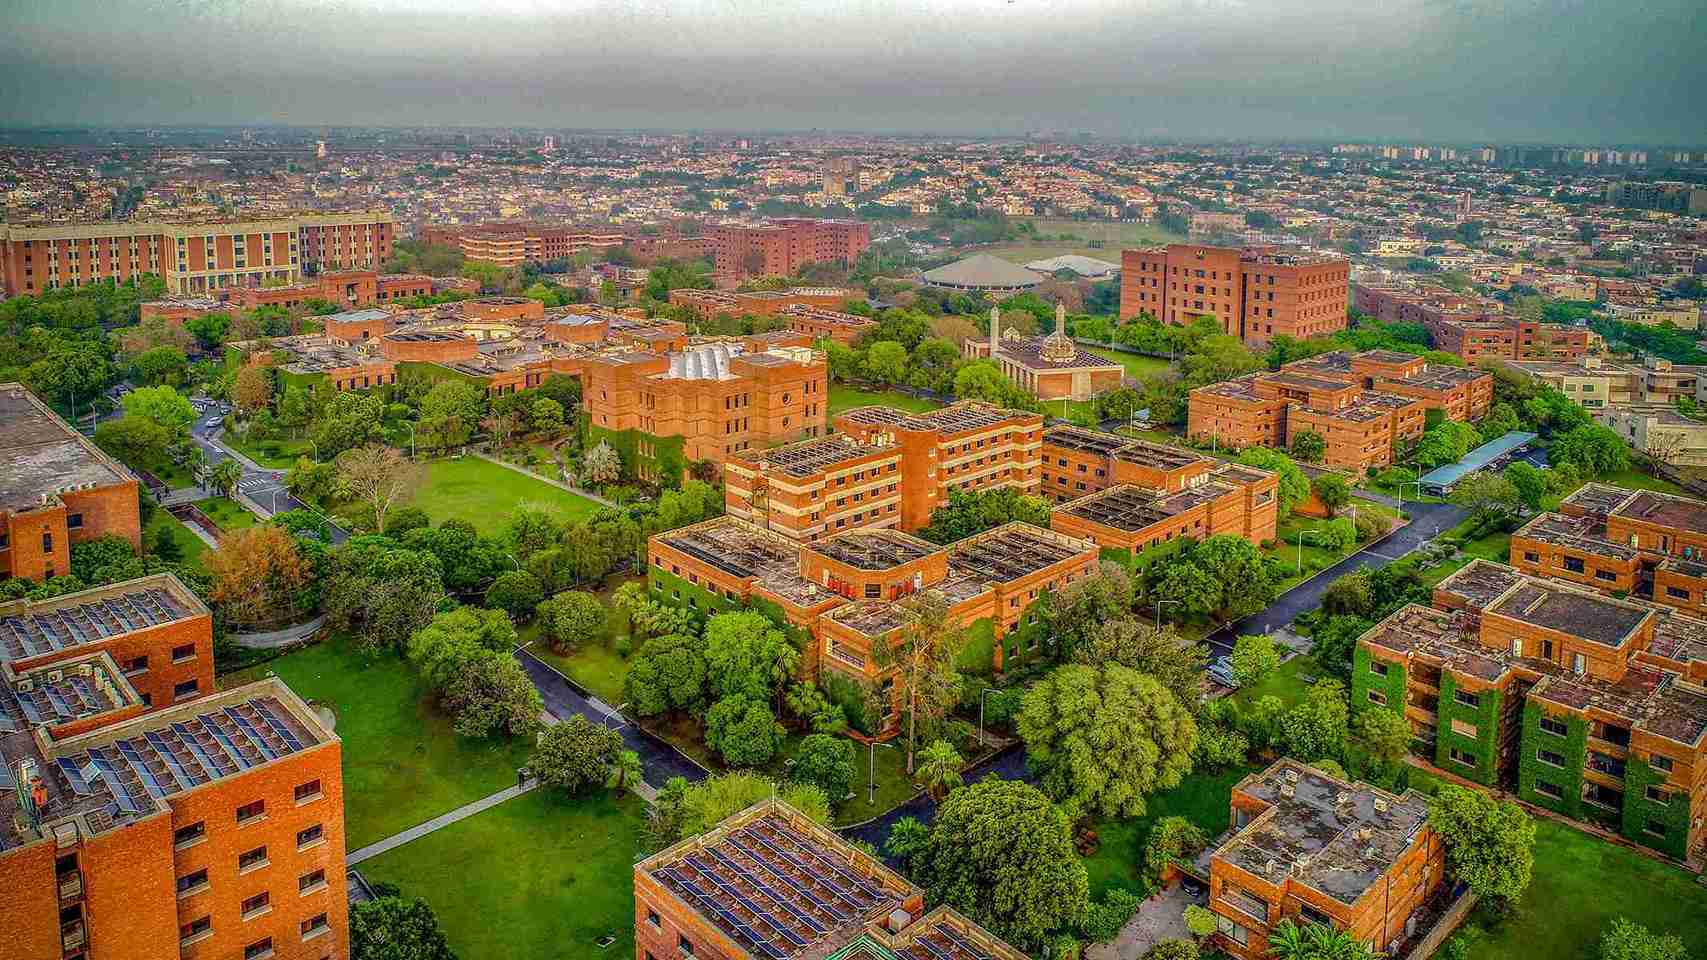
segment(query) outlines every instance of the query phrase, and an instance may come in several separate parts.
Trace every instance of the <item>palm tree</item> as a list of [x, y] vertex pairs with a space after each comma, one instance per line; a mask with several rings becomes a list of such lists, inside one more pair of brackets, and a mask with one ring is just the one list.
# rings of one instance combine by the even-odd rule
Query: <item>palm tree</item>
[[1312, 954], [1304, 929], [1288, 917], [1274, 926], [1268, 934], [1267, 941], [1269, 956], [1278, 960], [1311, 960]]
[[637, 752], [630, 750], [620, 750], [612, 763], [606, 785], [611, 789], [620, 791], [631, 787], [642, 779], [642, 764]]
[[222, 460], [211, 469], [210, 482], [213, 488], [223, 496], [231, 497], [242, 477], [242, 468], [233, 458], [227, 458]]
[[939, 799], [962, 783], [961, 768], [963, 759], [951, 744], [943, 740], [936, 740], [919, 753], [919, 775], [931, 797]]

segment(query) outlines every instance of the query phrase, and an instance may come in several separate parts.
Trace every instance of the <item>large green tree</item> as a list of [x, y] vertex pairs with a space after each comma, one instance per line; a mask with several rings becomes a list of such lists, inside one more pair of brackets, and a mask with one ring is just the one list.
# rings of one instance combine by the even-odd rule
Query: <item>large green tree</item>
[[195, 417], [195, 412], [189, 401], [174, 388], [167, 386], [137, 388], [125, 394], [121, 401], [127, 416], [138, 416], [154, 422], [175, 438], [182, 437]]
[[1089, 904], [1086, 868], [1073, 847], [1070, 821], [1040, 790], [1023, 782], [990, 778], [950, 792], [939, 807], [928, 843], [912, 857], [916, 877], [927, 889], [930, 900], [952, 906], [1024, 949], [1035, 950], [1050, 932], [1076, 926]]
[[703, 640], [688, 633], [663, 635], [647, 640], [634, 657], [624, 681], [624, 694], [630, 708], [643, 718], [673, 711], [695, 713], [703, 709], [706, 699], [707, 671]]
[[763, 614], [746, 611], [717, 614], [708, 619], [705, 630], [704, 653], [713, 697], [745, 696], [761, 702], [777, 702], [780, 692], [794, 675], [799, 663], [799, 649], [776, 624]]
[[1445, 783], [1430, 801], [1428, 823], [1439, 833], [1446, 848], [1447, 863], [1454, 876], [1468, 884], [1477, 897], [1517, 902], [1529, 885], [1532, 876], [1535, 826], [1528, 814], [1512, 800], [1499, 800], [1479, 790]]
[[528, 768], [542, 785], [573, 795], [604, 785], [608, 781], [611, 768], [623, 746], [621, 735], [604, 724], [594, 724], [581, 714], [574, 714], [567, 719], [548, 727], [540, 736], [529, 758]]
[[353, 960], [457, 960], [430, 906], [420, 898], [407, 899], [397, 895], [395, 888], [381, 886], [380, 896], [353, 905], [349, 911], [350, 950]]
[[1028, 750], [1028, 765], [1039, 775], [1042, 788], [1071, 816], [1133, 817], [1146, 812], [1145, 796], [1177, 786], [1191, 769], [1197, 730], [1191, 714], [1175, 695], [1155, 679], [1116, 663], [1093, 666], [1074, 664], [1058, 667], [1026, 693], [1015, 725]]

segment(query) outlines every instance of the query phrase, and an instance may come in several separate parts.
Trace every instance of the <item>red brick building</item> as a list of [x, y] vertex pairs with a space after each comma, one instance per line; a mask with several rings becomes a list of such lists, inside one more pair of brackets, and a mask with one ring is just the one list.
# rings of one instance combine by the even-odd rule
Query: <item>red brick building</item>
[[327, 271], [376, 269], [391, 253], [396, 227], [389, 211], [376, 210], [356, 213], [310, 213], [274, 219], [182, 223], [136, 222], [0, 226], [0, 286], [8, 296], [33, 295], [48, 290], [82, 286], [108, 279], [125, 282], [149, 273], [161, 276], [170, 294], [206, 293], [228, 288], [256, 286], [267, 280], [293, 283], [303, 278], [305, 266]]
[[1010, 331], [1002, 335], [998, 308], [991, 307], [990, 334], [988, 341], [969, 339], [961, 346], [966, 357], [992, 359], [1010, 381], [1043, 401], [1064, 400], [1083, 402], [1119, 387], [1125, 378], [1125, 368], [1119, 362], [1079, 349], [1065, 333], [1065, 308], [1057, 303], [1056, 330], [1047, 336], [1022, 336]]
[[1122, 251], [1120, 318], [1124, 320], [1145, 312], [1163, 323], [1185, 324], [1198, 317], [1212, 317], [1224, 332], [1257, 347], [1280, 335], [1303, 339], [1344, 329], [1348, 323], [1349, 263], [1344, 258], [1327, 255], [1280, 252], [1273, 248], [1221, 248], [1182, 244]]
[[850, 346], [860, 337], [877, 326], [877, 321], [867, 317], [801, 304], [784, 307], [780, 312], [785, 317], [788, 329], [808, 335], [815, 341], [823, 339]]
[[20, 384], [0, 384], [0, 576], [11, 575], [41, 582], [70, 572], [70, 544], [109, 535], [121, 537], [140, 549], [139, 482], [133, 473], [78, 433]]
[[726, 513], [798, 541], [814, 541], [856, 527], [897, 527], [900, 523], [900, 447], [865, 445], [841, 433], [774, 447], [731, 454], [724, 464]]
[[7, 931], [8, 956], [73, 960], [262, 956], [306, 960], [349, 957], [340, 744], [310, 709], [275, 678], [214, 693], [210, 614], [177, 579], [166, 574], [33, 604], [0, 606], [0, 746], [13, 787], [0, 794], [0, 874], [7, 878], [7, 895], [0, 898], [0, 927]]
[[726, 316], [771, 316], [802, 308], [830, 311], [842, 309], [849, 300], [863, 298], [858, 291], [829, 287], [802, 287], [776, 291], [760, 291], [742, 292], [680, 288], [670, 291], [669, 300], [671, 304], [687, 307], [703, 317]]
[[609, 227], [583, 227], [525, 222], [499, 222], [477, 225], [424, 227], [420, 234], [424, 243], [458, 247], [466, 258], [492, 262], [504, 266], [517, 266], [524, 262], [542, 263], [549, 260], [567, 258], [587, 250], [619, 248], [630, 240], [623, 231]]
[[1346, 781], [1288, 757], [1244, 778], [1234, 787], [1231, 799], [1232, 835], [1208, 854], [1209, 907], [1218, 922], [1213, 945], [1245, 960], [1269, 957], [1269, 933], [1285, 919], [1300, 925], [1327, 924], [1384, 953], [1398, 956], [1444, 876], [1444, 845], [1438, 834], [1428, 825], [1428, 799], [1413, 789], [1399, 796], [1366, 784]]
[[1590, 344], [1590, 331], [1585, 328], [1530, 322], [1506, 315], [1504, 305], [1496, 300], [1439, 290], [1424, 290], [1359, 283], [1353, 286], [1353, 305], [1357, 310], [1385, 322], [1422, 324], [1427, 330], [1436, 348], [1453, 354], [1472, 364], [1484, 357], [1543, 360], [1574, 360], [1586, 355]]
[[780, 218], [757, 225], [726, 224], [710, 228], [705, 232], [713, 258], [714, 274], [721, 285], [732, 286], [749, 277], [794, 276], [804, 264], [826, 262], [851, 262], [870, 246], [870, 225], [850, 220], [798, 218]]

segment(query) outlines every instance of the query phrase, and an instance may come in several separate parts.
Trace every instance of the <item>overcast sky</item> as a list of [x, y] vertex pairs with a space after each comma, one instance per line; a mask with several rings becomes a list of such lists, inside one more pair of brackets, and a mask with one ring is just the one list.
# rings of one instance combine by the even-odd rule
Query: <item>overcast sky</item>
[[0, 0], [0, 125], [221, 123], [522, 125], [571, 128], [824, 129], [958, 133], [1077, 131], [1145, 138], [1364, 138], [1689, 143], [1707, 138], [1707, 18], [1698, 0], [632, 0]]

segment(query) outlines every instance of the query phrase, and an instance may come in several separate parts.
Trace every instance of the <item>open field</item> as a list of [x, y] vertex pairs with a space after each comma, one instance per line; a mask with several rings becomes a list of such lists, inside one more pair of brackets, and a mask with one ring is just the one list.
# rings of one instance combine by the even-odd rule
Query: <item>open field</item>
[[893, 391], [870, 391], [857, 389], [844, 385], [831, 385], [827, 414], [832, 418], [841, 412], [861, 406], [882, 405], [912, 412], [924, 412], [939, 408], [941, 404], [935, 401]]
[[476, 457], [465, 457], [461, 459], [434, 460], [426, 464], [427, 476], [412, 504], [424, 510], [435, 524], [451, 519], [462, 519], [472, 524], [481, 534], [490, 535], [498, 532], [516, 507], [524, 503], [535, 504], [556, 509], [567, 518], [580, 518], [596, 512], [600, 506], [595, 502]]
[[227, 497], [217, 496], [194, 502], [196, 506], [223, 531], [229, 533], [253, 526], [259, 521], [254, 513]]
[[288, 469], [294, 466], [298, 457], [312, 455], [313, 447], [308, 439], [287, 439], [275, 441], [277, 452], [262, 452], [260, 441], [251, 440], [244, 442], [234, 431], [221, 434], [220, 440], [249, 459], [265, 467], [276, 469]]
[[1089, 877], [1089, 889], [1092, 900], [1099, 898], [1108, 890], [1117, 887], [1142, 895], [1148, 893], [1143, 875], [1144, 846], [1156, 821], [1165, 816], [1182, 816], [1204, 830], [1211, 840], [1227, 829], [1230, 822], [1230, 789], [1253, 768], [1234, 767], [1220, 772], [1191, 774], [1175, 789], [1155, 794], [1147, 798], [1147, 809], [1144, 815], [1124, 821], [1098, 821], [1095, 826], [1100, 842], [1098, 849], [1084, 861]]
[[1089, 348], [1089, 352], [1101, 357], [1121, 363], [1128, 375], [1134, 378], [1141, 378], [1167, 371], [1173, 365], [1164, 359], [1103, 348]]
[[[572, 799], [547, 790], [535, 790], [363, 863], [360, 869], [371, 882], [395, 882], [405, 896], [421, 896], [431, 905], [452, 948], [461, 960], [508, 960], [519, 956], [560, 960], [612, 960], [633, 956], [634, 900], [631, 879], [634, 862], [642, 855], [645, 803], [630, 793], [616, 798], [605, 792]], [[596, 942], [608, 935], [615, 941], [601, 948]]]
[[288, 654], [263, 666], [220, 679], [225, 689], [274, 672], [304, 700], [333, 710], [342, 747], [347, 846], [354, 850], [514, 784], [516, 768], [524, 764], [531, 744], [459, 738], [447, 718], [430, 703], [426, 688], [412, 667], [393, 654], [381, 654], [369, 659], [352, 651], [344, 641], [335, 638]]

